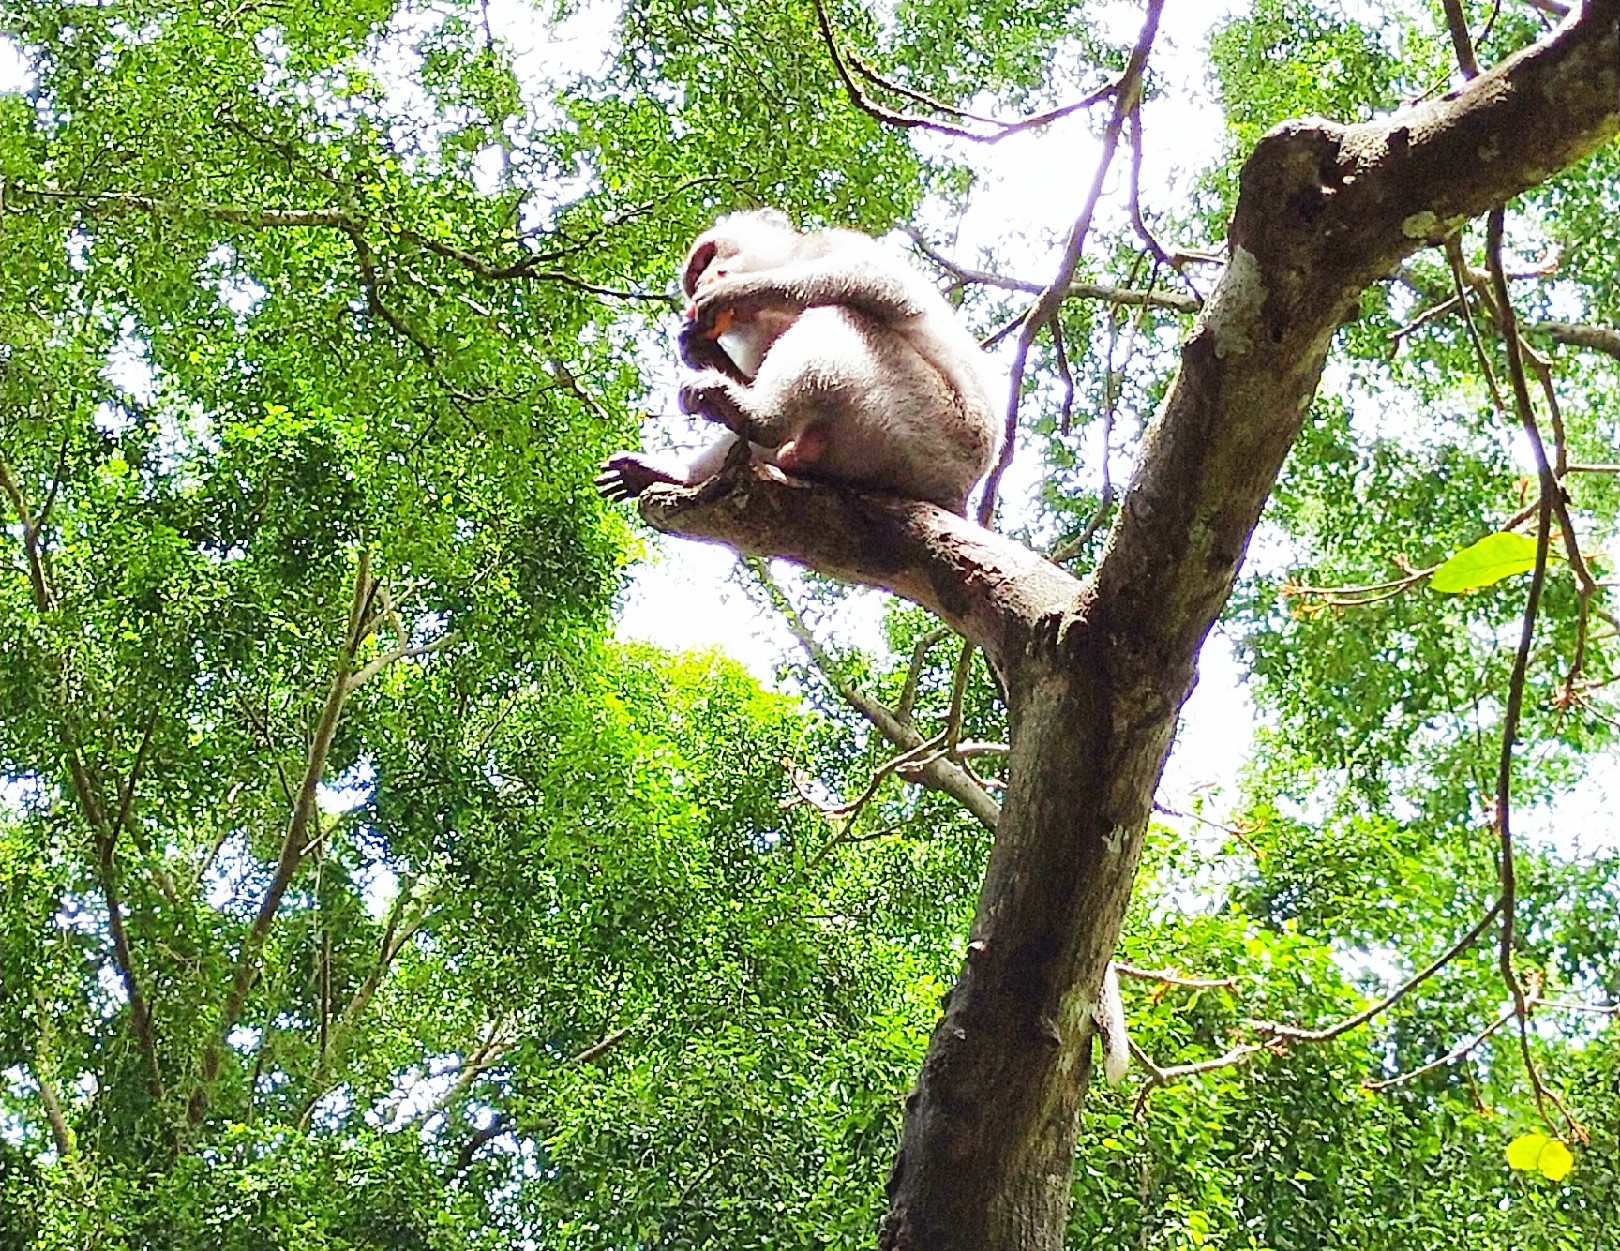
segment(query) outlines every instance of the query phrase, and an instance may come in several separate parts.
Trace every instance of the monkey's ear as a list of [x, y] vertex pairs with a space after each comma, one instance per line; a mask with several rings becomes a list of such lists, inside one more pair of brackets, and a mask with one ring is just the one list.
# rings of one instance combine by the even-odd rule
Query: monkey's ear
[[682, 290], [689, 297], [695, 292], [699, 278], [708, 268], [713, 261], [717, 251], [717, 243], [712, 240], [704, 240], [695, 247], [689, 256], [682, 277]]

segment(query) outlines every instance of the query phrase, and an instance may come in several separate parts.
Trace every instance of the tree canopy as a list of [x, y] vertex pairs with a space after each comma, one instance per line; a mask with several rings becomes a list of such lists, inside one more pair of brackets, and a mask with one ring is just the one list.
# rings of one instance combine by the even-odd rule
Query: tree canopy
[[[1061, 1246], [1296, 1248], [1620, 1247], [1620, 853], [1614, 581], [1620, 496], [1620, 20], [1611, 1], [1557, 4], [1251, 2], [1190, 33], [1183, 6], [921, 1], [881, 9], [763, 0], [541, 8], [471, 0], [0, 4], [0, 415], [0, 1245], [35, 1248], [867, 1247], [929, 1142], [906, 1116], [952, 1077], [929, 1047], [976, 993], [975, 909], [997, 899], [1000, 812], [1107, 806], [1030, 780], [1015, 753], [1042, 715], [999, 623], [1011, 583], [1161, 620], [1132, 659], [1186, 674], [1144, 699], [1167, 736], [1192, 670], [1161, 638], [1219, 610], [1259, 722], [1248, 765], [1219, 795], [1168, 796], [1128, 832], [1119, 952], [1138, 1067], [1118, 1090], [1070, 1084], [1074, 1177], [1043, 1171]], [[717, 654], [676, 654], [615, 635], [615, 594], [654, 538], [590, 487], [608, 451], [688, 437], [672, 417], [674, 271], [685, 245], [721, 211], [766, 204], [911, 248], [1015, 378], [1017, 435], [990, 537], [966, 522], [745, 480], [717, 516], [668, 497], [643, 506], [658, 525], [897, 589], [874, 648], [835, 628], [848, 587], [752, 559], [737, 574], [799, 645], [769, 682]], [[1051, 714], [1079, 745], [1127, 672], [1084, 633], [1108, 623], [1067, 608], [1073, 657], [1094, 684]], [[1002, 179], [1082, 169], [1062, 219], [972, 224]], [[1161, 126], [1191, 88], [1223, 124], [1217, 148], [1192, 150]], [[1186, 511], [1195, 520], [1115, 574], [1109, 558]], [[851, 560], [850, 525], [912, 544]], [[1053, 1025], [1065, 1069], [1084, 1068], [1085, 1028]], [[1007, 576], [947, 595], [948, 565]], [[769, 536], [748, 510], [771, 492], [786, 526]], [[1237, 478], [1261, 521], [1220, 512]], [[1076, 951], [1076, 995], [1109, 953]], [[1092, 875], [1091, 845], [1047, 875]]]

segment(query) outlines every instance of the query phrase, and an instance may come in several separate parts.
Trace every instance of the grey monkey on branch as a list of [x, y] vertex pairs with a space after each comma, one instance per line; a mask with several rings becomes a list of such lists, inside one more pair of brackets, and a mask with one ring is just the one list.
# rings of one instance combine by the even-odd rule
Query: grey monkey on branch
[[[717, 474], [741, 439], [749, 442], [753, 457], [792, 475], [920, 500], [966, 515], [968, 496], [996, 458], [1001, 424], [991, 394], [985, 355], [949, 304], [921, 278], [866, 235], [844, 229], [800, 233], [783, 213], [765, 210], [726, 215], [694, 242], [682, 269], [682, 290], [690, 301], [678, 344], [682, 359], [694, 372], [680, 386], [681, 410], [724, 425], [728, 432], [677, 474], [660, 468], [641, 454], [623, 451], [608, 459], [596, 482], [610, 499], [633, 498], [655, 483], [694, 485]], [[1101, 1039], [1104, 1075], [1111, 1084], [1120, 1082], [1129, 1064], [1128, 1038], [1116, 971], [1110, 962], [1093, 1013]]]
[[717, 473], [739, 440], [749, 442], [754, 458], [796, 476], [925, 501], [965, 516], [969, 494], [994, 461], [1001, 432], [983, 351], [949, 305], [929, 284], [865, 234], [847, 230], [798, 231], [779, 211], [763, 210], [728, 214], [695, 241], [682, 270], [682, 288], [690, 303], [678, 343], [683, 361], [695, 371], [683, 381], [678, 400], [683, 411], [723, 425], [729, 431], [681, 471], [668, 472], [637, 452], [611, 456], [597, 480], [598, 489], [610, 499], [634, 498], [653, 483], [696, 484]]

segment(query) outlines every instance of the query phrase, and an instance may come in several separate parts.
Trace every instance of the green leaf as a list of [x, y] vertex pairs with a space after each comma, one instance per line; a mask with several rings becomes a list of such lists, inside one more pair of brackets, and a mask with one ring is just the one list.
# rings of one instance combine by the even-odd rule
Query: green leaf
[[1459, 593], [1491, 585], [1506, 578], [1533, 569], [1536, 558], [1536, 541], [1528, 536], [1512, 532], [1499, 532], [1490, 535], [1456, 553], [1437, 569], [1430, 580], [1431, 589], [1446, 593]]

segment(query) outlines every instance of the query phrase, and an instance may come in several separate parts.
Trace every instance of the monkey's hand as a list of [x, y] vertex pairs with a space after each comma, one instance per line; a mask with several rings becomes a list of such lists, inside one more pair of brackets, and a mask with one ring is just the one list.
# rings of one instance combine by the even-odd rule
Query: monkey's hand
[[638, 453], [622, 452], [608, 458], [595, 480], [596, 489], [606, 499], [615, 501], [635, 498], [650, 486], [661, 483], [665, 484], [684, 485], [682, 480], [654, 466]]
[[735, 322], [748, 320], [762, 310], [799, 312], [807, 305], [772, 281], [758, 281], [766, 275], [742, 274], [716, 280], [700, 287], [693, 295], [687, 310], [687, 321], [682, 332], [683, 347], [689, 336], [694, 342], [711, 344]]
[[707, 371], [683, 380], [678, 393], [678, 403], [682, 412], [722, 424], [742, 439], [768, 447], [775, 447], [781, 440], [780, 434], [774, 437], [747, 408], [745, 387], [717, 371]]
[[717, 332], [700, 330], [694, 320], [687, 320], [682, 326], [678, 339], [678, 348], [681, 360], [692, 369], [700, 371], [717, 371], [738, 381], [747, 380], [736, 365], [720, 346], [714, 337]]

